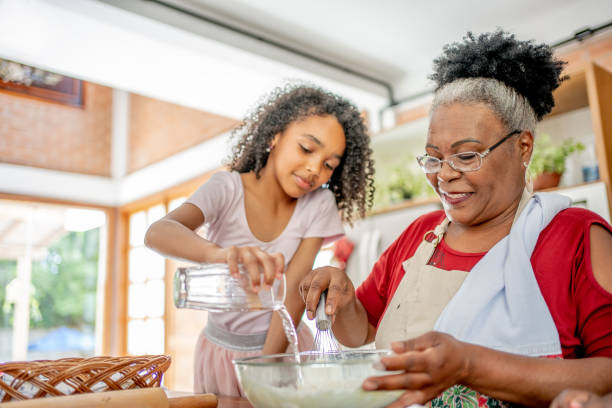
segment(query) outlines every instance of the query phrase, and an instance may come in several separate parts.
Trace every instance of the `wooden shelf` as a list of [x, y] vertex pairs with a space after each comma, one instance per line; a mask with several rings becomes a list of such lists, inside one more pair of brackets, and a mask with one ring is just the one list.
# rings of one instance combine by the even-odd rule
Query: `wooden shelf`
[[585, 72], [578, 72], [573, 74], [572, 74], [570, 78], [562, 82], [558, 89], [554, 91], [553, 95], [555, 102], [555, 106], [552, 110], [546, 117], [549, 117], [561, 114], [589, 106], [586, 81], [586, 76]]
[[[369, 212], [366, 217], [374, 216], [416, 207], [434, 204], [440, 204], [440, 199], [437, 197], [430, 197], [428, 198], [424, 198], [413, 200], [408, 200]], [[560, 191], [587, 186], [593, 184], [602, 183], [601, 179], [589, 182], [581, 183], [569, 186], [561, 186], [535, 191], [538, 192], [551, 192]]]
[[380, 209], [374, 210], [367, 214], [367, 217], [378, 215], [401, 210], [432, 204], [440, 203], [439, 197], [430, 197], [428, 198], [423, 198], [412, 200], [413, 199], [408, 200], [385, 207]]

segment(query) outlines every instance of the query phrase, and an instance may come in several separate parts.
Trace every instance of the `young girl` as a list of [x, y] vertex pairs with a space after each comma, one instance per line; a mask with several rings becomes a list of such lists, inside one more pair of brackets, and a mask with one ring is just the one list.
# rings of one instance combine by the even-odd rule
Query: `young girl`
[[[238, 274], [238, 264], [242, 264], [251, 276], [254, 290], [259, 290], [260, 277], [264, 286], [269, 287], [285, 271], [287, 284], [285, 304], [296, 326], [301, 351], [312, 348], [313, 337], [306, 325], [299, 325], [304, 311], [304, 304], [298, 292], [298, 283], [311, 269], [316, 255], [323, 243], [339, 237], [343, 234], [342, 220], [349, 222], [357, 216], [363, 216], [372, 203], [373, 167], [366, 128], [358, 110], [347, 101], [331, 93], [312, 87], [289, 85], [278, 89], [233, 132], [238, 139], [229, 164], [230, 171], [217, 172], [183, 204], [150, 227], [145, 238], [146, 246], [161, 253], [201, 263], [227, 263], [232, 274]], [[254, 355], [284, 353], [288, 345], [279, 316], [269, 311], [209, 313], [207, 325], [197, 341], [194, 366], [194, 391], [234, 396], [242, 395], [232, 365], [232, 360]], [[205, 223], [208, 227], [205, 239], [194, 232]]]

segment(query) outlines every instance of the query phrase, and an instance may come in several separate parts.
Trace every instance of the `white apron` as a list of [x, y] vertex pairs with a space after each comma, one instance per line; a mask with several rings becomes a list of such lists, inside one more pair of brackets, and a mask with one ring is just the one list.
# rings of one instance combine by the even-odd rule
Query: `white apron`
[[[412, 257], [402, 263], [405, 274], [384, 313], [376, 333], [375, 344], [377, 349], [389, 349], [392, 341], [404, 340], [416, 337], [434, 329], [436, 322], [448, 303], [455, 295], [468, 275], [467, 271], [452, 270], [448, 271], [428, 264], [430, 259], [448, 227], [449, 221], [446, 217], [434, 230], [426, 233], [417, 249]], [[513, 221], [513, 224], [527, 204], [531, 197], [528, 191], [524, 190]], [[430, 243], [424, 238], [432, 232], [436, 238]]]
[[[447, 271], [428, 264], [430, 259], [443, 236], [450, 221], [445, 219], [433, 232], [436, 237], [432, 242], [428, 242], [424, 237], [413, 256], [402, 263], [405, 274], [386, 309], [376, 333], [375, 344], [377, 349], [390, 349], [391, 342], [417, 337], [433, 329], [438, 318], [448, 303], [458, 290], [467, 276], [468, 272], [456, 270]], [[426, 236], [432, 232], [427, 232]]]

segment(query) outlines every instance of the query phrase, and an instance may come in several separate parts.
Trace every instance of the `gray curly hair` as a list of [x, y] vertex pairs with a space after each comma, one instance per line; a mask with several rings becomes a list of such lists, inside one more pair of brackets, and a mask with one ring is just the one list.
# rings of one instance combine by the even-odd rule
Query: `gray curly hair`
[[516, 129], [530, 131], [535, 137], [535, 128], [537, 121], [536, 114], [527, 99], [512, 88], [497, 80], [490, 78], [478, 77], [474, 78], [462, 78], [446, 84], [435, 92], [430, 113], [430, 118], [438, 107], [455, 103], [482, 103], [488, 106], [498, 117], [509, 131]]

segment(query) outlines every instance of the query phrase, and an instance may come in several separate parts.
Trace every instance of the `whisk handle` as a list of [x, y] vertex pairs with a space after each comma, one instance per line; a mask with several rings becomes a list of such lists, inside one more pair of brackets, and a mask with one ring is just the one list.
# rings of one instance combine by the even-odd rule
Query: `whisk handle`
[[318, 305], [316, 311], [315, 315], [316, 319], [316, 326], [318, 330], [327, 330], [331, 328], [331, 321], [330, 317], [326, 314], [325, 309], [327, 293], [327, 289], [321, 293]]

